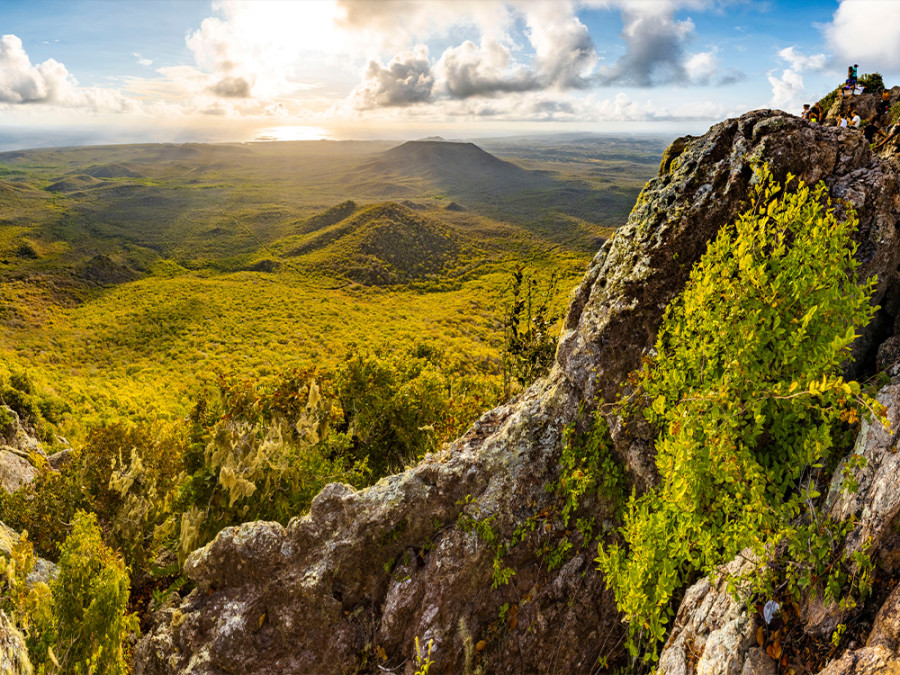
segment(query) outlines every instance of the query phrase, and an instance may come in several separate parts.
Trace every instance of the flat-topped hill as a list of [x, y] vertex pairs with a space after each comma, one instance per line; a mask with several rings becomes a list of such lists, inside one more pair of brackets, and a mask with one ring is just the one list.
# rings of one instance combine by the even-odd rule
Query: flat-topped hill
[[426, 140], [422, 141], [410, 141], [386, 151], [363, 167], [366, 172], [374, 172], [383, 176], [406, 176], [422, 178], [449, 189], [474, 190], [498, 190], [531, 186], [540, 187], [548, 183], [546, 175], [540, 172], [526, 170], [512, 163], [500, 159], [472, 143], [437, 141]]

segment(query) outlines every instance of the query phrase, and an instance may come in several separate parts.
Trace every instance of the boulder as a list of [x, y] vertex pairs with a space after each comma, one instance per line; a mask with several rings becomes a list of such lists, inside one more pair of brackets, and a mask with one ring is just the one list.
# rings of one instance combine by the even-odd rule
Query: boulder
[[11, 448], [7, 446], [0, 446], [0, 486], [9, 493], [14, 492], [35, 479], [38, 474], [38, 470], [26, 459], [21, 456]]
[[70, 448], [66, 448], [51, 455], [47, 459], [48, 463], [53, 470], [59, 470], [70, 463], [72, 460], [74, 451]]
[[[460, 525], [459, 517], [489, 521], [496, 541], [509, 540], [516, 526], [554, 503], [545, 486], [556, 479], [563, 429], [583, 422], [599, 398], [614, 400], [624, 380], [653, 346], [664, 308], [682, 290], [690, 270], [717, 232], [743, 209], [755, 161], [766, 161], [780, 180], [789, 172], [812, 184], [823, 179], [832, 195], [856, 207], [860, 221], [858, 254], [862, 276], [879, 275], [874, 303], [898, 308], [896, 272], [900, 259], [897, 230], [900, 191], [894, 167], [871, 153], [863, 138], [765, 109], [717, 124], [703, 137], [682, 139], [667, 155], [658, 177], [646, 185], [628, 221], [599, 251], [572, 297], [552, 372], [517, 398], [485, 414], [464, 436], [417, 466], [359, 492], [343, 485], [328, 485], [313, 502], [309, 513], [287, 524], [249, 523], [225, 530], [186, 560], [185, 572], [198, 586], [181, 604], [161, 611], [135, 649], [135, 673], [149, 675], [183, 673], [335, 673], [384, 670], [412, 673], [415, 638], [432, 644], [433, 674], [480, 668], [490, 673], [587, 672], [602, 664], [624, 664], [623, 629], [611, 596], [594, 568], [592, 547], [578, 548], [563, 566], [550, 572], [538, 552], [546, 539], [541, 527], [511, 550], [499, 563], [516, 571], [507, 586], [493, 579], [496, 545]], [[690, 595], [698, 603], [711, 603], [705, 649], [732, 664], [724, 672], [770, 672], [746, 639], [751, 623], [709, 586]], [[631, 432], [611, 419], [616, 450], [639, 490], [655, 482], [652, 432], [645, 427]], [[874, 363], [876, 349], [894, 324], [896, 312], [886, 309], [856, 343], [856, 370]], [[609, 503], [588, 505], [599, 522], [608, 521]], [[709, 656], [709, 672], [717, 672], [718, 657]], [[682, 626], [698, 625], [684, 612]]]
[[13, 451], [27, 458], [30, 453], [44, 456], [44, 451], [40, 442], [31, 428], [22, 422], [17, 412], [8, 406], [0, 404], [0, 446], [8, 446]]

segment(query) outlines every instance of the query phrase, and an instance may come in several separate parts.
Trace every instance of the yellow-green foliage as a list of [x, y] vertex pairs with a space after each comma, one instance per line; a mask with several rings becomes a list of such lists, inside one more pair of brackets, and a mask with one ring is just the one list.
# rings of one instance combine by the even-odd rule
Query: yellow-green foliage
[[811, 468], [829, 458], [842, 438], [843, 425], [872, 404], [855, 382], [845, 382], [838, 373], [859, 326], [867, 324], [875, 310], [868, 302], [874, 280], [857, 286], [852, 236], [858, 221], [851, 211], [841, 220], [831, 210], [824, 184], [811, 189], [801, 183], [786, 193], [764, 166], [756, 171], [749, 209], [723, 229], [692, 272], [684, 293], [667, 308], [656, 344], [656, 356], [639, 375], [637, 398], [648, 404], [643, 414], [659, 431], [655, 459], [662, 480], [659, 487], [629, 501], [621, 530], [624, 543], [601, 548], [598, 560], [630, 629], [632, 653], [646, 648], [652, 657], [664, 636], [677, 590], [698, 574], [714, 574], [718, 566], [750, 546], [762, 557], [765, 547], [780, 542], [789, 524], [819, 496], [812, 487], [799, 490], [811, 477]]
[[215, 405], [202, 398], [193, 415], [192, 447], [186, 456], [185, 468], [189, 474], [180, 484], [173, 515], [179, 522], [177, 548], [180, 559], [210, 539], [223, 527], [254, 519], [278, 520], [284, 523], [307, 508], [314, 495], [328, 482], [341, 481], [362, 487], [368, 477], [364, 461], [353, 461], [345, 457], [346, 436], [330, 431], [337, 412], [331, 394], [323, 397], [317, 382], [309, 372], [287, 373], [273, 390], [260, 390], [252, 382], [221, 379], [220, 384], [220, 401]]
[[[117, 675], [127, 673], [124, 644], [128, 634], [137, 632], [137, 617], [126, 612], [129, 593], [129, 576], [123, 560], [104, 544], [94, 515], [80, 511], [75, 514], [72, 532], [62, 546], [57, 577], [51, 583], [53, 613], [52, 636], [43, 666], [43, 672], [79, 675]], [[33, 654], [35, 662], [41, 663], [42, 653]]]
[[129, 634], [138, 632], [137, 617], [125, 612], [129, 594], [129, 577], [123, 559], [104, 545], [95, 515], [79, 511], [75, 515], [71, 534], [62, 545], [57, 575], [48, 586], [40, 581], [30, 586], [25, 579], [34, 565], [34, 555], [27, 536], [22, 536], [9, 559], [0, 557], [1, 588], [0, 606], [26, 636], [30, 656], [37, 673], [52, 675], [124, 675], [127, 671], [125, 645]]
[[41, 581], [29, 584], [26, 577], [34, 571], [35, 555], [27, 532], [23, 532], [12, 549], [9, 557], [0, 557], [0, 610], [4, 611], [16, 627], [28, 637], [29, 644], [33, 644], [45, 626], [49, 625], [52, 619], [51, 592], [47, 584]]

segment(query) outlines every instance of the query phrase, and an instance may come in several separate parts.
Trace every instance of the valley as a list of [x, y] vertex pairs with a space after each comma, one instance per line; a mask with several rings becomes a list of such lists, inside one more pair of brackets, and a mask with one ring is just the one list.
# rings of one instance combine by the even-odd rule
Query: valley
[[260, 380], [296, 367], [332, 368], [354, 351], [390, 353], [421, 342], [451, 354], [458, 368], [500, 381], [503, 308], [513, 270], [524, 264], [537, 281], [557, 277], [554, 303], [561, 312], [567, 295], [604, 239], [623, 223], [645, 181], [655, 174], [664, 145], [661, 140], [594, 137], [490, 139], [480, 145], [432, 140], [405, 143], [320, 141], [209, 145], [137, 145], [42, 149], [0, 153], [0, 335], [2, 339], [2, 379], [26, 371], [37, 389], [65, 403], [67, 412], [57, 418], [56, 430], [75, 442], [94, 424], [111, 421], [176, 419], [187, 413], [195, 397], [222, 373]]

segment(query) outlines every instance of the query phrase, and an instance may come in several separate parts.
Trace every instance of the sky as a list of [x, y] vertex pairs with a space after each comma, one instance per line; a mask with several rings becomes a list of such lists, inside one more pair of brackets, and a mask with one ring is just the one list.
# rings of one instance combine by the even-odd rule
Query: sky
[[453, 138], [581, 132], [699, 134], [718, 121], [757, 108], [776, 108], [796, 113], [844, 80], [848, 64], [859, 63], [859, 73], [881, 72], [888, 86], [900, 83], [900, 0], [241, 0], [0, 0], [0, 149], [94, 143], [335, 139], [405, 139], [437, 134]]

